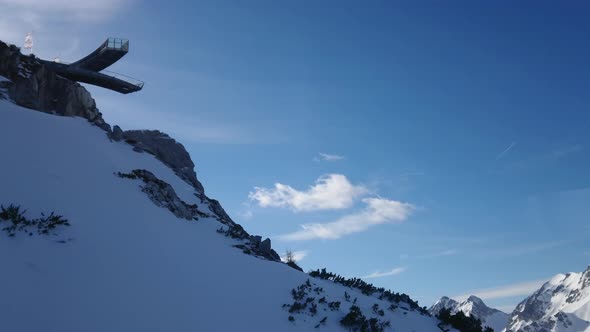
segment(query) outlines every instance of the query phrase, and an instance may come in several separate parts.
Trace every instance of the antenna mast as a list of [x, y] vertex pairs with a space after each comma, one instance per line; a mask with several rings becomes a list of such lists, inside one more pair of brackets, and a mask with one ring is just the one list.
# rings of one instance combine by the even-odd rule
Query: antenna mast
[[24, 49], [28, 49], [29, 50], [29, 54], [32, 54], [33, 52], [33, 37], [32, 32], [28, 32], [25, 38], [24, 45]]

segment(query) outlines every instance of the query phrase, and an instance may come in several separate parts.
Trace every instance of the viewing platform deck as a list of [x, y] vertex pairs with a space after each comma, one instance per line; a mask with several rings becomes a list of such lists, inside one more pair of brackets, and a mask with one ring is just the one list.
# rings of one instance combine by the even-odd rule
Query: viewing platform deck
[[75, 81], [86, 83], [126, 94], [139, 91], [143, 88], [144, 82], [123, 75], [105, 71], [104, 70], [122, 58], [129, 51], [129, 42], [127, 39], [113, 38], [109, 38], [103, 43], [96, 50], [85, 57], [75, 62], [68, 64], [53, 61], [41, 60], [47, 67], [54, 71], [59, 75]]

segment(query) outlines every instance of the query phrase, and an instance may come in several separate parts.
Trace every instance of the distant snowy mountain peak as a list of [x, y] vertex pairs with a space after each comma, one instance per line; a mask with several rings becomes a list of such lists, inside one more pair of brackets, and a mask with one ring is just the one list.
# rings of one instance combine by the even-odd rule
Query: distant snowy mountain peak
[[531, 332], [535, 331], [554, 332], [573, 332], [590, 331], [590, 265], [584, 272], [576, 273], [558, 274], [545, 283], [542, 287], [520, 303], [511, 315], [505, 332]]
[[482, 299], [474, 295], [472, 295], [468, 297], [467, 302], [470, 302], [476, 304], [485, 306], [485, 305]]
[[492, 328], [497, 332], [501, 331], [505, 327], [508, 320], [508, 314], [496, 309], [488, 307], [478, 296], [471, 295], [464, 301], [458, 302], [448, 297], [444, 296], [433, 305], [429, 310], [432, 315], [437, 315], [440, 310], [444, 308], [450, 309], [452, 314], [462, 311], [465, 315], [477, 318], [482, 321], [482, 326], [488, 326]]
[[435, 316], [439, 313], [441, 309], [445, 308], [449, 308], [452, 312], [459, 304], [460, 303], [446, 296], [443, 296], [441, 299], [436, 302], [429, 308], [429, 312], [434, 316]]

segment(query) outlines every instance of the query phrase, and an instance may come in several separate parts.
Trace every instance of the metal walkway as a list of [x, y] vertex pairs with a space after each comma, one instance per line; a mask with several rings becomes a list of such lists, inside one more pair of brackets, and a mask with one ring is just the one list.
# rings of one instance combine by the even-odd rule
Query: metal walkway
[[127, 39], [109, 38], [94, 51], [85, 57], [77, 61], [70, 64], [66, 64], [52, 61], [41, 60], [46, 66], [60, 75], [69, 79], [98, 86], [125, 94], [140, 91], [143, 87], [144, 83], [138, 80], [122, 75], [110, 72], [102, 71], [113, 64], [125, 55], [129, 49], [129, 42]]

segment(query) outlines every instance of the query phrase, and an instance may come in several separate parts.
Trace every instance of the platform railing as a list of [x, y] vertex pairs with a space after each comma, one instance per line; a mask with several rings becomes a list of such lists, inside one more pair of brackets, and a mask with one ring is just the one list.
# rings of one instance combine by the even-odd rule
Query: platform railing
[[98, 72], [124, 81], [125, 81], [134, 85], [140, 88], [143, 88], [144, 84], [144, 82], [142, 81], [126, 75], [110, 71], [104, 70], [100, 72]]
[[128, 50], [128, 47], [129, 43], [128, 39], [118, 38], [108, 38], [106, 42], [105, 42], [107, 47], [112, 49], [127, 50]]

